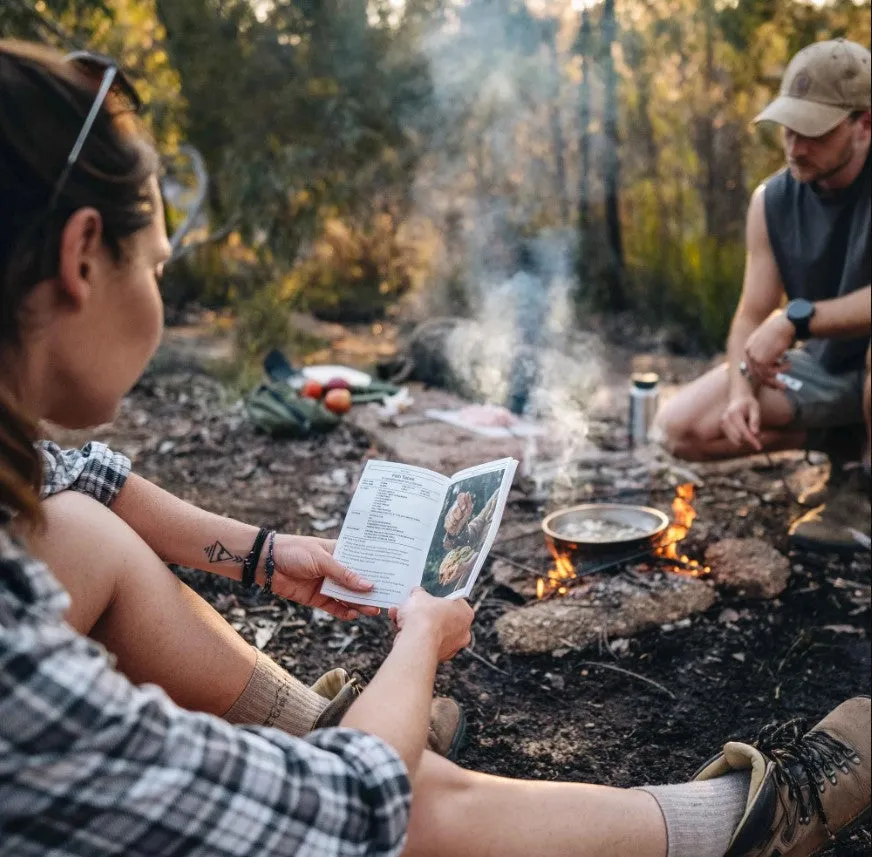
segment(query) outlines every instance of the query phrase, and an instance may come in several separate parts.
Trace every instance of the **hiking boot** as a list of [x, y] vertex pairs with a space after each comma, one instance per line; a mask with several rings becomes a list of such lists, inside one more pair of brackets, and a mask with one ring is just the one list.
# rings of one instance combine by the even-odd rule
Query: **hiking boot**
[[[466, 738], [466, 720], [464, 712], [455, 700], [443, 697], [436, 697], [431, 702], [427, 749], [453, 761], [459, 754]], [[358, 676], [350, 677], [344, 669], [338, 668], [324, 674], [311, 686], [312, 690], [331, 701], [315, 722], [313, 729], [336, 727], [365, 687]]]
[[870, 733], [872, 726], [869, 697], [858, 697], [845, 702], [832, 712], [811, 731], [803, 735], [797, 721], [764, 730], [755, 746], [732, 742], [697, 774], [695, 780], [710, 780], [734, 771], [751, 770], [751, 784], [745, 813], [724, 857], [813, 857], [831, 846], [837, 838], [868, 820], [870, 815]]
[[427, 747], [431, 751], [450, 760], [455, 761], [463, 748], [466, 737], [466, 719], [463, 709], [455, 700], [445, 697], [435, 697], [431, 703]]
[[868, 472], [860, 467], [849, 472], [844, 482], [828, 487], [826, 502], [798, 518], [789, 528], [789, 544], [795, 549], [826, 553], [852, 554], [860, 550], [870, 548], [870, 532], [872, 528], [872, 507], [870, 499], [870, 478]]
[[343, 668], [335, 668], [319, 677], [310, 689], [329, 700], [329, 704], [319, 716], [315, 722], [312, 730], [338, 726], [340, 722], [355, 700], [362, 692], [364, 687], [363, 683], [358, 676], [350, 676]]

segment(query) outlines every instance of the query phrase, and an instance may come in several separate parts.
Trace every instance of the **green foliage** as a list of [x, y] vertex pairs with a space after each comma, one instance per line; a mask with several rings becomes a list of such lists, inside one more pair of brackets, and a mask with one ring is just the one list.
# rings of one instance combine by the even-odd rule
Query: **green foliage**
[[238, 351], [243, 358], [256, 359], [261, 357], [272, 348], [286, 348], [290, 335], [290, 305], [280, 285], [275, 283], [267, 283], [256, 289], [252, 295], [239, 301], [236, 305], [237, 318], [236, 337]]
[[699, 230], [677, 239], [670, 237], [662, 220], [657, 217], [654, 208], [649, 208], [647, 214], [636, 218], [630, 231], [627, 252], [627, 273], [631, 300], [636, 314], [654, 327], [661, 326], [684, 334], [685, 340], [695, 348], [711, 352], [723, 347], [741, 292], [745, 253], [743, 243], [736, 241], [720, 241], [704, 234]]
[[[577, 231], [582, 220], [588, 245], [580, 249], [583, 297], [609, 307], [621, 282], [607, 275], [621, 246], [605, 237], [622, 234], [626, 296], [640, 315], [686, 329], [698, 347], [720, 348], [737, 300], [743, 268], [743, 222], [750, 193], [783, 159], [777, 134], [750, 121], [776, 91], [789, 56], [812, 40], [844, 36], [868, 44], [870, 0], [625, 0], [586, 2], [583, 20], [569, 0], [407, 0], [401, 9], [391, 0], [2, 0], [0, 34], [46, 41], [63, 49], [86, 46], [116, 56], [135, 77], [148, 107], [146, 117], [169, 164], [182, 142], [198, 147], [210, 175], [207, 211], [190, 234], [201, 245], [170, 266], [164, 287], [167, 303], [238, 307], [240, 343], [252, 362], [273, 345], [296, 347], [286, 324], [291, 307], [342, 320], [376, 318], [409, 289], [425, 283], [441, 301], [418, 302], [458, 314], [474, 306], [481, 285], [502, 276], [518, 239], [550, 230]], [[607, 123], [611, 59], [617, 74], [617, 144]], [[609, 176], [619, 175], [620, 206], [604, 229]], [[614, 41], [603, 26], [605, 8], [615, 13]], [[413, 249], [400, 235], [426, 236]]]
[[341, 321], [369, 321], [383, 316], [387, 308], [408, 291], [412, 283], [414, 260], [411, 249], [399, 239], [390, 215], [383, 214], [375, 218], [367, 231], [355, 230], [339, 219], [328, 221], [309, 258], [299, 264], [286, 280], [285, 293], [298, 308], [312, 312], [323, 319]]

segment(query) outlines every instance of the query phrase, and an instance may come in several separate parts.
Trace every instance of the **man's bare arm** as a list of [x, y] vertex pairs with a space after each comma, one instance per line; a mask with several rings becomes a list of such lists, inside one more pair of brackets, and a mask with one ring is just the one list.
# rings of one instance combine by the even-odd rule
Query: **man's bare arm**
[[833, 299], [815, 302], [815, 313], [810, 322], [809, 329], [813, 337], [824, 339], [842, 339], [860, 337], [872, 333], [872, 284], [845, 296]]
[[745, 272], [741, 300], [733, 320], [727, 345], [730, 379], [730, 398], [755, 393], [751, 384], [741, 373], [739, 368], [744, 358], [745, 345], [751, 335], [783, 302], [784, 290], [769, 240], [765, 217], [764, 202], [765, 185], [761, 185], [753, 194], [749, 209], [746, 227], [746, 242], [747, 248]]

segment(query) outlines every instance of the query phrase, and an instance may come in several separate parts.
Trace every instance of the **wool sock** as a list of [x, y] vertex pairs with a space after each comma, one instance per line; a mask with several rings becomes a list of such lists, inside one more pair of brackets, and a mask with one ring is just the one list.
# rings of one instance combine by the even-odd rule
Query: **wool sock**
[[654, 796], [664, 816], [668, 837], [668, 857], [723, 857], [744, 814], [750, 789], [751, 771], [737, 771], [711, 780], [664, 786], [644, 787], [640, 789]]
[[258, 652], [253, 672], [243, 692], [222, 718], [233, 724], [255, 724], [275, 727], [299, 738], [311, 731], [318, 717], [329, 704], [329, 700], [291, 676], [270, 658]]

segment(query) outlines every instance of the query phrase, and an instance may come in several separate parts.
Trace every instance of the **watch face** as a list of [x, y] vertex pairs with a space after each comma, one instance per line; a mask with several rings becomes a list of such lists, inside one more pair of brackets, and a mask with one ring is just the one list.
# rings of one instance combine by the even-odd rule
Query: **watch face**
[[806, 321], [810, 319], [814, 312], [814, 307], [812, 303], [804, 299], [796, 299], [789, 303], [787, 309], [787, 316], [789, 320], [793, 322], [798, 321]]

